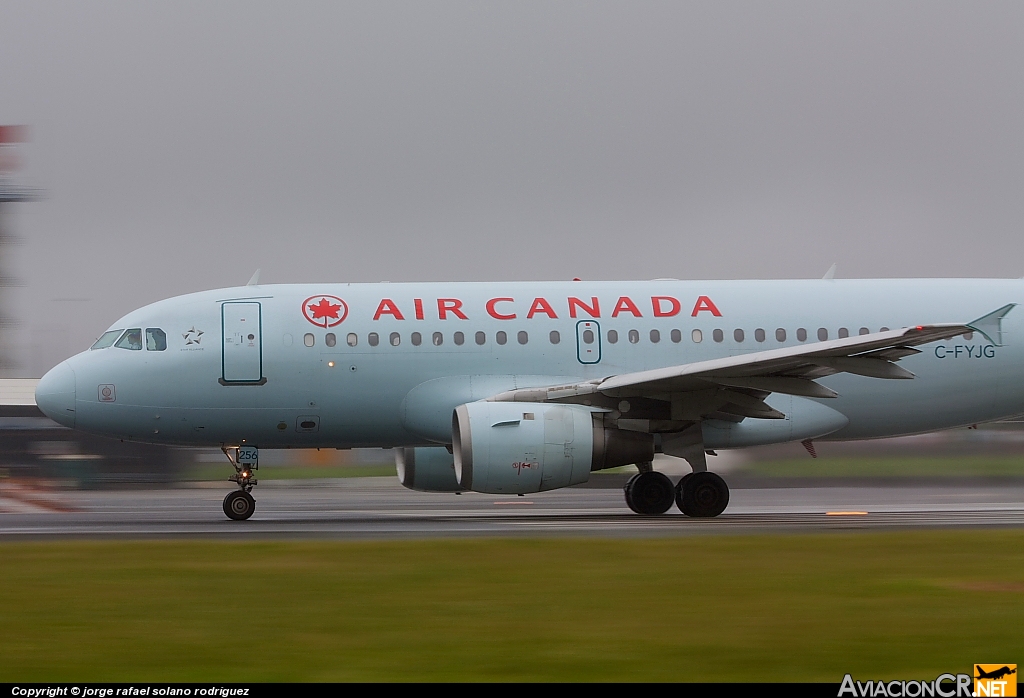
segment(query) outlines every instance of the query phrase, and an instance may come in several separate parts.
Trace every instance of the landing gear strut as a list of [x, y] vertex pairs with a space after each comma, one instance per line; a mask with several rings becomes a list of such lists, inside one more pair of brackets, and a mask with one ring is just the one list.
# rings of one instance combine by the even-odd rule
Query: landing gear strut
[[240, 521], [250, 518], [255, 510], [255, 501], [250, 492], [257, 483], [253, 471], [257, 468], [258, 450], [244, 447], [232, 449], [222, 446], [222, 450], [231, 463], [236, 473], [227, 479], [239, 485], [239, 490], [232, 491], [223, 499], [223, 512], [231, 519]]
[[636, 513], [646, 515], [657, 515], [664, 514], [671, 507], [673, 500], [673, 486], [671, 480], [663, 474], [650, 469], [650, 463], [638, 464], [642, 471], [629, 479], [624, 488], [626, 502], [630, 509]]

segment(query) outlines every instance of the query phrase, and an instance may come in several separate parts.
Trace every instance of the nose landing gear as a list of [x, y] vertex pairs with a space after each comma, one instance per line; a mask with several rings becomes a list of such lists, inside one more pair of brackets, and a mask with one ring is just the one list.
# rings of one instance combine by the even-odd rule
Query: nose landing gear
[[228, 480], [238, 484], [239, 490], [232, 491], [223, 499], [223, 511], [230, 519], [239, 521], [249, 519], [255, 511], [255, 501], [250, 492], [257, 482], [253, 472], [258, 466], [258, 449], [244, 447], [232, 449], [222, 447], [223, 452], [236, 471]]
[[253, 513], [255, 509], [255, 501], [251, 494], [243, 490], [236, 490], [231, 492], [224, 498], [223, 505], [224, 513], [231, 519], [240, 521], [248, 519]]

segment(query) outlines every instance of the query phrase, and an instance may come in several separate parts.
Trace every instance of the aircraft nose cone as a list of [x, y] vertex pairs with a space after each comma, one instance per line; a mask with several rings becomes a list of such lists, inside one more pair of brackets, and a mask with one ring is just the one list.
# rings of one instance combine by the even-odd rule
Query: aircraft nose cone
[[45, 374], [38, 384], [35, 395], [37, 405], [44, 414], [58, 423], [71, 428], [75, 427], [76, 377], [74, 371], [65, 360]]

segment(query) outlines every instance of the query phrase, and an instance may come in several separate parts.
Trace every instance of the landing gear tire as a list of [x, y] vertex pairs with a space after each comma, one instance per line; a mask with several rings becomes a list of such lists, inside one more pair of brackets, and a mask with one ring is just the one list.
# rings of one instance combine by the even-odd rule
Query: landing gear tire
[[223, 505], [224, 512], [230, 519], [239, 521], [249, 519], [255, 511], [255, 500], [249, 493], [241, 490], [236, 490], [231, 492], [224, 498]]
[[636, 513], [644, 515], [658, 515], [663, 514], [671, 508], [673, 497], [673, 486], [671, 480], [662, 473], [652, 471], [635, 474], [626, 484], [624, 490], [626, 502], [630, 509]]
[[705, 471], [701, 472], [688, 474], [675, 487], [675, 500], [679, 509], [688, 516], [696, 518], [709, 518], [719, 516], [726, 508], [729, 501], [729, 489], [725, 481], [715, 473]]

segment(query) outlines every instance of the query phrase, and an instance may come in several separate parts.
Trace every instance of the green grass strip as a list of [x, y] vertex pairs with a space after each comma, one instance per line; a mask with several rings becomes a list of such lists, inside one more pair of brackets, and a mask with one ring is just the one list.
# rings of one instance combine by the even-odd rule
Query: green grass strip
[[0, 543], [0, 681], [201, 681], [500, 680], [835, 681], [850, 671], [858, 678], [933, 678], [942, 671], [969, 671], [973, 662], [1022, 662], [1024, 650], [1024, 531], [925, 532], [715, 536], [656, 539], [461, 539], [371, 542], [244, 542], [244, 524], [236, 541]]

